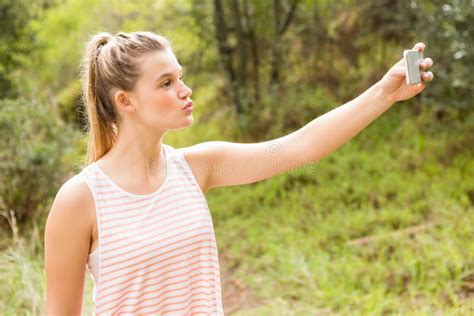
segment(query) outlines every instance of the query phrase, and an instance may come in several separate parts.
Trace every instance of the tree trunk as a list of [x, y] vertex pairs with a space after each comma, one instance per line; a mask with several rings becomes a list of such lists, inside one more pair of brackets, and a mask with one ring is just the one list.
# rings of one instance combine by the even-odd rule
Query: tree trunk
[[250, 14], [248, 0], [243, 0], [243, 4], [245, 32], [246, 36], [251, 48], [252, 68], [252, 77], [254, 85], [254, 102], [257, 103], [260, 101], [260, 79], [259, 72], [260, 62], [257, 41], [255, 34], [255, 29], [251, 13]]
[[282, 15], [281, 4], [280, 0], [273, 0], [274, 18], [274, 32], [275, 36], [274, 43], [272, 49], [271, 63], [270, 80], [270, 91], [274, 92], [278, 84], [280, 79], [280, 75], [283, 64], [283, 60], [282, 56], [283, 52], [283, 36], [286, 31], [291, 23], [293, 16], [298, 4], [298, 0], [293, 0], [290, 6], [290, 8], [284, 20], [282, 19]]
[[236, 93], [243, 112], [246, 112], [249, 106], [249, 99], [247, 96], [246, 81], [247, 59], [247, 49], [246, 40], [242, 24], [243, 19], [242, 18], [241, 11], [238, 0], [231, 0], [231, 7], [233, 12], [234, 22], [237, 40], [237, 46], [235, 51], [237, 54], [237, 58], [236, 62], [237, 66], [236, 73], [237, 88]]
[[234, 68], [232, 63], [232, 59], [234, 51], [228, 44], [228, 28], [226, 24], [222, 2], [221, 0], [214, 0], [214, 16], [215, 34], [218, 45], [220, 60], [223, 66], [230, 89], [229, 90], [231, 100], [235, 109], [238, 114], [242, 114], [243, 110], [238, 93], [239, 86]]

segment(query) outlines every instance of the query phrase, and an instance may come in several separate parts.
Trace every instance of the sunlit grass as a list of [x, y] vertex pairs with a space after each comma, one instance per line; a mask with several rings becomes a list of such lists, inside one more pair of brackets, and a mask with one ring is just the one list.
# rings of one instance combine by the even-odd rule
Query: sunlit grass
[[[245, 187], [225, 188], [213, 191], [208, 195], [215, 223], [219, 246], [228, 256], [227, 266], [233, 268], [235, 277], [242, 279], [262, 301], [264, 306], [249, 310], [249, 314], [308, 315], [329, 313], [346, 315], [389, 314], [430, 315], [447, 312], [460, 315], [473, 308], [473, 293], [464, 287], [467, 278], [474, 275], [474, 221], [472, 193], [474, 189], [472, 149], [453, 150], [453, 144], [464, 144], [474, 129], [473, 116], [466, 118], [464, 125], [452, 123], [448, 129], [430, 119], [433, 112], [427, 111], [419, 116], [405, 120], [402, 112], [387, 116], [341, 149], [312, 168], [295, 172]], [[354, 245], [349, 241], [369, 236], [365, 242]], [[244, 311], [235, 315], [247, 315]]]
[[[42, 238], [39, 233], [39, 229], [36, 227], [29, 233], [30, 238], [26, 239], [20, 236], [16, 236], [10, 240], [9, 244], [5, 248], [0, 250], [0, 310], [3, 315], [38, 315], [43, 314], [44, 309], [45, 278], [42, 259], [42, 249], [41, 242]], [[4, 241], [7, 236], [7, 233], [3, 232], [1, 237]]]

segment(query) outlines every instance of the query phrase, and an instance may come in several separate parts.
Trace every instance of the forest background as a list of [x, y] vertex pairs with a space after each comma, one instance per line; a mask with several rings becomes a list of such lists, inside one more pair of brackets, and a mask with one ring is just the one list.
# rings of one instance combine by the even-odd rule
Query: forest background
[[[78, 69], [86, 40], [96, 32], [152, 30], [169, 38], [182, 65], [196, 105], [194, 125], [167, 135], [164, 142], [178, 148], [206, 141], [260, 142], [288, 134], [320, 115], [356, 97], [373, 84], [418, 41], [426, 44], [425, 56], [434, 59], [434, 79], [421, 94], [408, 101], [398, 103], [347, 144], [323, 160], [258, 183], [212, 190], [206, 194], [213, 218], [220, 257], [225, 314], [242, 315], [466, 315], [474, 312], [474, 84], [474, 23], [474, 1], [462, 0], [356, 0], [352, 1], [300, 0], [168, 0], [154, 1], [80, 0], [2, 0], [0, 7], [0, 233], [0, 315], [39, 315], [44, 313], [45, 291], [43, 228], [52, 202], [60, 186], [85, 165], [86, 133]], [[83, 314], [91, 314], [92, 282], [87, 274]]]

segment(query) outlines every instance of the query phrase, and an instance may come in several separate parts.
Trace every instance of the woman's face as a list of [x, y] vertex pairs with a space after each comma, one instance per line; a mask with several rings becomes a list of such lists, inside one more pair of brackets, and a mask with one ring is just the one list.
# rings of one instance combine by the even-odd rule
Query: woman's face
[[179, 129], [191, 125], [194, 119], [191, 112], [183, 109], [191, 100], [192, 90], [184, 84], [182, 73], [182, 68], [171, 50], [167, 49], [163, 51], [149, 53], [142, 57], [141, 64], [141, 75], [130, 95], [130, 99], [136, 109], [134, 114], [134, 118], [138, 123], [143, 124], [148, 128], [160, 130], [166, 130]]

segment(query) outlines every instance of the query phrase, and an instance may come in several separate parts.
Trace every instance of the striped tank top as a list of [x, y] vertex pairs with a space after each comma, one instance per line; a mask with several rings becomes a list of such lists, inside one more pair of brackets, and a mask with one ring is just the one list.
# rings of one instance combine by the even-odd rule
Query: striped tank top
[[181, 151], [162, 143], [167, 168], [166, 179], [159, 189], [151, 194], [143, 195], [132, 194], [119, 187], [104, 173], [96, 163], [86, 166], [79, 175], [83, 177], [94, 197], [96, 210], [98, 233], [98, 248], [89, 257], [87, 268], [94, 282], [93, 297], [93, 312], [97, 315], [113, 315], [117, 314], [132, 315], [223, 315], [218, 254], [212, 220], [206, 199]]

